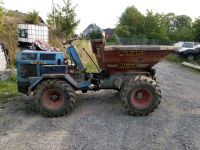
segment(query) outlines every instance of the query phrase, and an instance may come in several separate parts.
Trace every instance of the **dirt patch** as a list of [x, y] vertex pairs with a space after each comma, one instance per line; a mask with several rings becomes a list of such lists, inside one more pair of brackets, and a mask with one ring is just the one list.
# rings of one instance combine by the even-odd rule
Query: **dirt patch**
[[87, 94], [79, 94], [79, 100], [74, 111], [70, 114], [66, 116], [58, 118], [45, 118], [38, 113], [31, 109], [34, 105], [33, 101], [24, 100], [24, 98], [19, 98], [15, 101], [2, 105], [0, 111], [0, 141], [1, 149], [42, 149], [40, 150], [49, 149], [61, 150], [92, 149], [100, 150], [107, 149], [113, 149], [117, 150], [126, 149], [146, 149], [150, 150], [159, 149], [177, 149], [196, 150], [200, 149], [200, 96], [199, 92], [200, 86], [200, 74], [195, 72], [191, 72], [187, 69], [173, 63], [167, 62], [162, 62], [155, 67], [157, 70], [157, 77], [162, 90], [162, 101], [158, 109], [147, 117], [135, 117], [128, 115], [121, 105], [118, 93], [111, 90], [104, 90], [96, 92], [91, 92]]

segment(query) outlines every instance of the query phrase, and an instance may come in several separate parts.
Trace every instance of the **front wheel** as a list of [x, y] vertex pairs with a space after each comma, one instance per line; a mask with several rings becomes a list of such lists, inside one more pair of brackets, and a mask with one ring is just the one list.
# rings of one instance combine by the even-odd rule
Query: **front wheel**
[[129, 80], [125, 81], [124, 85], [121, 90], [120, 96], [121, 96], [122, 105], [123, 105], [129, 114], [137, 116], [143, 116], [147, 115], [152, 112], [157, 108], [160, 103], [161, 95], [161, 91], [157, 83], [149, 77], [143, 76], [139, 76], [135, 78], [130, 78]]
[[55, 117], [62, 116], [72, 111], [74, 107], [75, 101], [75, 93], [73, 89], [66, 81], [58, 80], [45, 80], [36, 88], [34, 92], [34, 96], [40, 111], [42, 114], [48, 117]]

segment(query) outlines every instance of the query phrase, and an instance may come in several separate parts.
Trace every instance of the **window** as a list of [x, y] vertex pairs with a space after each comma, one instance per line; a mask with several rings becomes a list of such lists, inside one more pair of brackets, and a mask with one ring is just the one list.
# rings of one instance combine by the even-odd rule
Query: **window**
[[28, 34], [27, 29], [19, 29], [19, 37], [22, 38], [28, 38]]
[[189, 48], [193, 48], [194, 47], [194, 43], [190, 42], [185, 42], [183, 45], [183, 47]]

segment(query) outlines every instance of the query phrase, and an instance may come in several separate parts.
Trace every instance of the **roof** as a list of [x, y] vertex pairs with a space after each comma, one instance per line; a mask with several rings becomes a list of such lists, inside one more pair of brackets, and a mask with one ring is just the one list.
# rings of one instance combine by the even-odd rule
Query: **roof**
[[106, 28], [108, 29], [102, 29], [104, 30], [106, 34], [114, 34], [115, 30], [116, 29], [110, 28]]
[[83, 32], [84, 35], [86, 35], [93, 32], [94, 31], [99, 31], [104, 32], [104, 30], [103, 30], [98, 26], [95, 24], [90, 24]]
[[[6, 20], [7, 18], [7, 23], [24, 24], [29, 24], [25, 21], [25, 17], [29, 14], [21, 12], [17, 10], [13, 11], [14, 10], [9, 10], [8, 13], [13, 13], [14, 15], [15, 16], [11, 16], [7, 15]], [[40, 21], [38, 25], [47, 25], [41, 17], [39, 16]]]

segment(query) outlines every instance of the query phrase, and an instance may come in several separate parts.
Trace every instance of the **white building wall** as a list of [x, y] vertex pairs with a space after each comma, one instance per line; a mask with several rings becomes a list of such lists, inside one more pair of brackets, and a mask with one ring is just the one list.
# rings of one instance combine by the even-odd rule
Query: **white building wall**
[[7, 67], [7, 63], [6, 59], [5, 54], [0, 44], [0, 72], [1, 72], [5, 71]]

